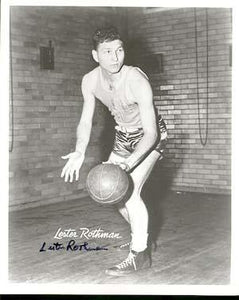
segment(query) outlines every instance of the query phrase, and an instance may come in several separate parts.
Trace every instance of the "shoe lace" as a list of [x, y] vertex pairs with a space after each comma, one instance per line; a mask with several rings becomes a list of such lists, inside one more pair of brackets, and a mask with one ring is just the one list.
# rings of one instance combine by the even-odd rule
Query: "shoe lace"
[[129, 246], [130, 246], [131, 243], [129, 242], [126, 243], [119, 246], [121, 247], [118, 247], [122, 249]]
[[136, 263], [135, 264], [135, 259], [136, 255], [131, 252], [130, 252], [127, 258], [124, 260], [119, 264], [116, 266], [120, 269], [122, 269], [127, 267], [133, 265], [134, 269], [137, 270]]

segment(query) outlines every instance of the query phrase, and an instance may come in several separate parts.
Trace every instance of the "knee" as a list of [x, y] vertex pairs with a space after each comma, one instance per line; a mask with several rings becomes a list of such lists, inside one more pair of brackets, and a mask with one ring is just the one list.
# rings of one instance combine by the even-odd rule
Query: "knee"
[[138, 194], [136, 193], [140, 192], [142, 184], [142, 177], [138, 176], [134, 176], [136, 175], [132, 176], [131, 175], [132, 183], [132, 191], [133, 189], [132, 195], [133, 197], [133, 194]]
[[125, 202], [125, 206], [127, 209], [131, 209], [130, 208], [138, 206], [140, 203], [141, 201], [142, 203], [142, 198], [141, 198], [139, 193], [135, 191], [134, 191], [130, 198]]

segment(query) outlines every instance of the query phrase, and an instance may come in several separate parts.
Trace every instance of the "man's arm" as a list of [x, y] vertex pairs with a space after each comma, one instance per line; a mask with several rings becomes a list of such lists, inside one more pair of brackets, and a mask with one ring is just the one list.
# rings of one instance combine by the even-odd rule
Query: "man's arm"
[[151, 87], [148, 81], [143, 74], [141, 74], [138, 70], [134, 70], [131, 75], [129, 79], [129, 86], [130, 90], [134, 97], [139, 108], [142, 126], [144, 132], [144, 136], [138, 144], [135, 150], [124, 162], [132, 169], [144, 156], [150, 149], [156, 141], [158, 136], [157, 132], [155, 111], [153, 104], [153, 95]]
[[90, 137], [92, 127], [92, 123], [95, 106], [95, 99], [94, 94], [93, 94], [91, 89], [92, 85], [92, 81], [90, 77], [86, 76], [83, 77], [83, 78], [81, 87], [84, 101], [82, 113], [81, 118], [79, 124], [77, 128], [77, 139], [75, 151], [84, 154], [88, 145]]
[[92, 122], [95, 106], [95, 98], [92, 91], [92, 78], [87, 73], [83, 78], [81, 87], [84, 101], [83, 108], [80, 121], [77, 128], [77, 139], [75, 151], [67, 155], [62, 157], [64, 159], [68, 159], [68, 161], [62, 170], [61, 177], [65, 177], [65, 182], [69, 181], [73, 182], [75, 174], [75, 179], [78, 180], [79, 178], [79, 172], [85, 157], [85, 152], [89, 142], [92, 126]]

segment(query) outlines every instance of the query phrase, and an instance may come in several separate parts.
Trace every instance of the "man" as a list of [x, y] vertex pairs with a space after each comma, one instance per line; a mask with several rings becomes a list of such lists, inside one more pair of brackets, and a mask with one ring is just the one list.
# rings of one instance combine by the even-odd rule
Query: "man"
[[[132, 237], [129, 249], [129, 254], [125, 260], [106, 271], [108, 275], [122, 276], [150, 266], [151, 262], [147, 247], [148, 233], [148, 213], [145, 205], [140, 195], [143, 185], [148, 177], [156, 161], [162, 157], [160, 145], [155, 148], [158, 138], [157, 124], [153, 102], [153, 97], [152, 90], [147, 77], [139, 68], [124, 65], [124, 46], [119, 34], [114, 27], [98, 29], [93, 36], [94, 49], [92, 53], [94, 60], [100, 65], [94, 69], [83, 77], [81, 86], [84, 102], [81, 118], [77, 130], [77, 138], [76, 147], [74, 152], [62, 157], [64, 159], [69, 159], [62, 171], [61, 177], [65, 177], [65, 182], [79, 179], [79, 171], [84, 160], [86, 150], [90, 137], [96, 98], [106, 105], [113, 115], [117, 125], [115, 128], [116, 133], [114, 146], [109, 158], [108, 162], [120, 165], [120, 167], [130, 174], [134, 184], [134, 188], [132, 194], [123, 207], [118, 208], [123, 217], [130, 223]], [[166, 129], [161, 118], [161, 141], [167, 137]]]

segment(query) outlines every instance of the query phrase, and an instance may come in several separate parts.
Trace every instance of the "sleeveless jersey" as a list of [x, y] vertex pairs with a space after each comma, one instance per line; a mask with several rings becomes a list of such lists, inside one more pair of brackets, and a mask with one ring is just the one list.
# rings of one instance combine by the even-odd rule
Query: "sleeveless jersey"
[[138, 105], [129, 89], [127, 82], [128, 75], [130, 71], [135, 68], [141, 72], [148, 79], [146, 75], [140, 69], [136, 67], [128, 66], [124, 65], [121, 70], [122, 74], [121, 77], [117, 83], [117, 87], [111, 90], [105, 86], [101, 69], [100, 67], [96, 67], [97, 75], [97, 80], [94, 92], [95, 97], [99, 99], [104, 105], [106, 105], [113, 116], [117, 124], [126, 128], [142, 128], [141, 120]]

